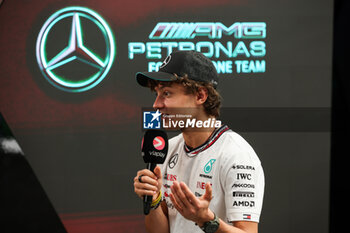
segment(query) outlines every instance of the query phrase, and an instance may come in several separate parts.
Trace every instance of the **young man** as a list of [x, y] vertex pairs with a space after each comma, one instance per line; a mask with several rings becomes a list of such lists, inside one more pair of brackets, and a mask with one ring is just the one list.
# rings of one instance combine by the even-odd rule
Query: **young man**
[[[154, 173], [146, 169], [138, 171], [134, 181], [134, 191], [141, 198], [145, 195], [153, 196], [152, 210], [145, 218], [145, 224], [148, 232], [157, 233], [177, 232], [181, 233], [192, 232], [202, 232], [211, 233], [215, 232], [250, 233], [258, 233], [258, 224], [262, 205], [264, 189], [264, 175], [259, 159], [249, 144], [240, 136], [232, 131], [225, 125], [217, 128], [210, 124], [206, 129], [181, 128], [182, 133], [169, 140], [169, 148], [168, 155], [163, 165], [155, 167]], [[220, 97], [216, 89], [218, 82], [218, 76], [216, 70], [211, 61], [202, 54], [194, 51], [179, 51], [171, 54], [165, 59], [158, 72], [140, 72], [135, 75], [140, 85], [149, 87], [156, 92], [157, 96], [153, 107], [165, 115], [175, 115], [179, 110], [190, 109], [192, 118], [198, 121], [215, 120], [219, 115]]]

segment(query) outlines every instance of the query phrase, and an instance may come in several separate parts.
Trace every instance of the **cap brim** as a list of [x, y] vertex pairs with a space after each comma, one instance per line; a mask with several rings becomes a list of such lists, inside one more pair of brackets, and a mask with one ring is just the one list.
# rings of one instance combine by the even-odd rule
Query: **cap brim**
[[174, 75], [164, 72], [137, 72], [136, 75], [136, 79], [138, 83], [142, 86], [147, 87], [148, 83], [149, 78], [150, 79], [158, 81], [173, 81], [174, 79]]

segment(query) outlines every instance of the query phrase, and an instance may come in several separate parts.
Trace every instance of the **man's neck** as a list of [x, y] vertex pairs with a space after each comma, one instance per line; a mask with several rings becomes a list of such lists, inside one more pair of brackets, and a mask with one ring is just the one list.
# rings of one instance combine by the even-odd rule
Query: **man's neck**
[[197, 132], [199, 131], [193, 131], [187, 132], [189, 131], [183, 132], [183, 135], [186, 145], [191, 148], [195, 148], [205, 143], [212, 134], [215, 129], [216, 128], [212, 128], [205, 131]]
[[212, 128], [198, 129], [186, 129], [182, 131], [182, 132], [186, 145], [191, 148], [195, 148], [203, 144], [208, 140], [215, 130], [215, 127], [210, 127]]

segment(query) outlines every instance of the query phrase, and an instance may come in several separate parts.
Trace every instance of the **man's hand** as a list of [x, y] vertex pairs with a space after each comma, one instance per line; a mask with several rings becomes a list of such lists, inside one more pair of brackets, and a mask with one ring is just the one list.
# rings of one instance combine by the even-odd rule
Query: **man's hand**
[[148, 169], [144, 169], [137, 172], [137, 176], [134, 179], [134, 190], [137, 195], [143, 200], [143, 196], [147, 195], [149, 196], [153, 196], [153, 200], [155, 200], [158, 196], [162, 185], [162, 181], [161, 170], [159, 166], [156, 166], [155, 170], [154, 168], [154, 173]]
[[197, 198], [191, 191], [186, 184], [182, 182], [179, 184], [178, 182], [174, 181], [171, 187], [171, 191], [170, 198], [175, 207], [179, 213], [187, 219], [192, 221], [196, 223], [201, 227], [206, 222], [214, 219], [214, 213], [209, 209], [209, 205], [212, 198], [212, 189], [210, 183], [206, 183], [205, 188], [205, 193], [201, 197]]

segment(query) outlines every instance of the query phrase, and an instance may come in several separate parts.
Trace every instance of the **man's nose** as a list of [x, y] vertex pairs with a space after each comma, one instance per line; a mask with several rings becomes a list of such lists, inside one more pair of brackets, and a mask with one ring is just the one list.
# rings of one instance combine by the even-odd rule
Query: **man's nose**
[[155, 100], [153, 104], [153, 108], [156, 109], [162, 109], [164, 106], [164, 102], [163, 98], [159, 95], [158, 95]]

